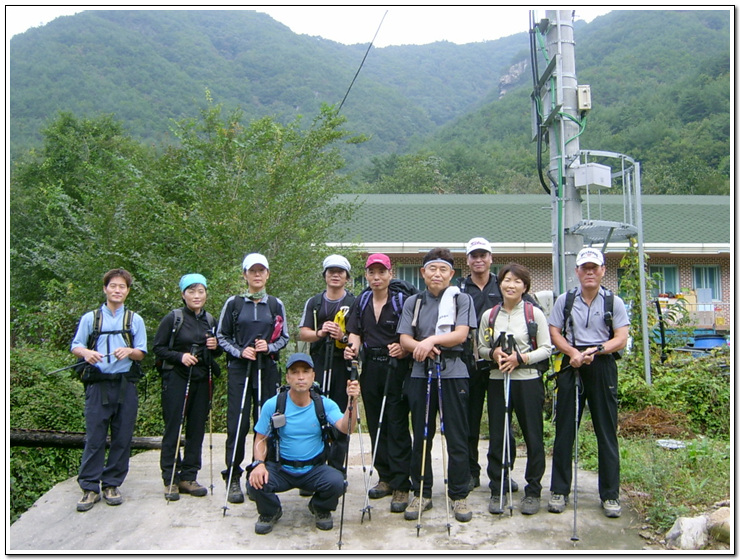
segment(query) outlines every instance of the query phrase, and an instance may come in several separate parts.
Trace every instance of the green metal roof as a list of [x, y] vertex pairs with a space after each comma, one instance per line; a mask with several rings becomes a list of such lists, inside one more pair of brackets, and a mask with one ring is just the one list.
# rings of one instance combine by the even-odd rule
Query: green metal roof
[[[417, 195], [399, 194], [355, 195], [349, 194], [336, 197], [341, 202], [355, 202], [361, 204], [352, 220], [336, 232], [335, 242], [372, 244], [398, 242], [439, 244], [464, 243], [474, 236], [483, 236], [492, 242], [551, 243], [551, 221], [550, 198], [547, 194], [455, 195]], [[726, 244], [731, 243], [731, 204], [729, 196], [702, 196], [642, 195], [642, 206], [644, 242], [679, 244], [715, 243]], [[588, 219], [630, 223], [635, 220], [624, 216], [622, 196], [591, 194], [589, 200], [590, 217], [587, 213], [587, 204], [583, 203], [583, 218]]]

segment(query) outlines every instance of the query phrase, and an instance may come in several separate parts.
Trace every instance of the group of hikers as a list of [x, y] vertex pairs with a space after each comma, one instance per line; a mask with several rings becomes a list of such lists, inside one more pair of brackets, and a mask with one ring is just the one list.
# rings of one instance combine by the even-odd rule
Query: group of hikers
[[[546, 455], [543, 440], [544, 379], [554, 347], [564, 358], [557, 374], [556, 426], [548, 511], [561, 514], [570, 500], [573, 474], [573, 445], [586, 400], [598, 442], [598, 473], [600, 502], [607, 517], [620, 516], [617, 428], [617, 356], [627, 343], [629, 321], [623, 301], [601, 285], [605, 270], [603, 253], [587, 246], [577, 254], [575, 273], [580, 285], [558, 297], [548, 318], [532, 295], [529, 269], [512, 261], [492, 274], [492, 246], [480, 236], [465, 244], [469, 274], [452, 286], [455, 262], [450, 250], [436, 247], [424, 255], [420, 272], [426, 288], [421, 292], [395, 277], [389, 256], [371, 253], [364, 264], [367, 288], [355, 297], [346, 287], [352, 275], [349, 261], [341, 255], [328, 255], [321, 268], [327, 289], [307, 300], [297, 328], [307, 351], [291, 354], [285, 361], [285, 385], [281, 387], [279, 356], [290, 340], [283, 301], [265, 291], [271, 272], [265, 255], [249, 253], [241, 265], [247, 293], [228, 297], [217, 320], [204, 309], [208, 298], [207, 278], [197, 272], [183, 275], [178, 285], [184, 305], [168, 313], [160, 322], [152, 345], [162, 383], [163, 434], [160, 464], [166, 501], [177, 501], [182, 493], [204, 497], [209, 491], [197, 481], [219, 356], [227, 356], [227, 434], [224, 476], [227, 504], [245, 500], [243, 488], [258, 510], [255, 533], [268, 534], [283, 514], [278, 493], [298, 488], [321, 531], [334, 528], [332, 515], [345, 492], [349, 438], [357, 426], [361, 402], [372, 446], [371, 465], [380, 480], [366, 492], [366, 501], [390, 497], [390, 510], [420, 524], [423, 513], [433, 507], [432, 443], [439, 420], [447, 513], [463, 524], [474, 516], [465, 499], [482, 482], [478, 446], [485, 401], [489, 420], [487, 467], [490, 514], [513, 510], [512, 495], [520, 486], [509, 476], [517, 454], [511, 423], [515, 413], [526, 448], [525, 484], [519, 510], [528, 516], [539, 512]], [[103, 276], [104, 305], [82, 316], [72, 346], [85, 382], [86, 440], [78, 477], [83, 493], [76, 510], [88, 511], [102, 498], [109, 506], [123, 503], [119, 489], [128, 471], [131, 442], [138, 404], [136, 385], [148, 344], [143, 320], [124, 306], [133, 280], [125, 269], [113, 269]], [[251, 417], [254, 434], [250, 463], [243, 467]], [[105, 456], [108, 432], [111, 447]]]

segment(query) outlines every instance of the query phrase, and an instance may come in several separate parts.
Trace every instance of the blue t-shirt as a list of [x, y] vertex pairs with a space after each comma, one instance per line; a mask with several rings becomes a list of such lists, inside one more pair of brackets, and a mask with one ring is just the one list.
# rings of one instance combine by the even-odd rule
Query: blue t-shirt
[[[285, 426], [279, 429], [280, 453], [282, 458], [293, 461], [307, 461], [321, 454], [324, 448], [320, 424], [315, 411], [315, 406], [312, 399], [308, 406], [300, 407], [293, 402], [288, 392], [285, 412], [286, 422]], [[273, 396], [262, 406], [260, 418], [254, 428], [257, 433], [268, 436], [271, 430], [270, 420], [277, 407], [277, 396]], [[338, 406], [333, 400], [321, 396], [328, 422], [335, 425], [344, 415]], [[308, 471], [313, 467], [307, 466], [298, 468], [283, 465], [284, 470], [294, 473], [303, 473]]]

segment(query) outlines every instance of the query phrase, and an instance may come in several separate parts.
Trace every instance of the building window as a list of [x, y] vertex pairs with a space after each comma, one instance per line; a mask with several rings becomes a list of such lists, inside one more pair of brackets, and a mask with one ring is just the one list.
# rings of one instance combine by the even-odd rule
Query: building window
[[653, 292], [653, 297], [658, 297], [659, 294], [666, 294], [672, 297], [679, 292], [678, 267], [673, 265], [651, 265], [649, 268], [649, 272], [651, 276], [657, 273], [661, 276], [656, 281], [657, 286]]
[[695, 290], [704, 289], [710, 289], [712, 300], [721, 300], [721, 275], [719, 266], [693, 266], [693, 286]]

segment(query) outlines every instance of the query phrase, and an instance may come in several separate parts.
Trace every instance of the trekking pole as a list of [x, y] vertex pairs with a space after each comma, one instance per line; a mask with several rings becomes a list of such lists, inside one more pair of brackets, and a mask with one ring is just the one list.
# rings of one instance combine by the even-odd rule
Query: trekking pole
[[372, 463], [371, 463], [369, 476], [372, 477], [374, 464], [376, 459], [379, 443], [380, 436], [384, 415], [384, 413], [389, 387], [391, 372], [397, 370], [397, 358], [389, 357], [389, 366], [386, 377], [378, 424], [372, 458]]
[[[166, 496], [167, 506], [170, 502], [171, 487], [173, 487], [177, 464], [180, 452], [180, 440], [185, 419], [186, 411], [189, 395], [193, 365], [189, 368], [187, 381], [185, 391], [182, 412], [178, 431], [176, 449], [173, 461], [172, 472], [169, 487]], [[192, 345], [190, 354], [195, 355], [197, 349], [197, 345]]]
[[420, 534], [423, 504], [423, 492], [425, 475], [426, 453], [428, 438], [428, 429], [430, 409], [431, 389], [431, 382], [433, 369], [431, 364], [431, 360], [427, 358], [427, 383], [426, 400], [425, 421], [423, 435], [421, 467], [419, 487], [419, 506], [418, 519], [416, 527], [417, 531], [417, 538]]
[[[509, 373], [502, 371], [503, 379], [504, 416], [503, 437], [502, 443], [501, 464], [499, 502], [499, 509], [503, 515], [504, 488], [505, 472], [510, 480], [510, 472], [507, 470], [510, 444], [509, 437], [508, 397], [508, 381]], [[500, 341], [502, 351], [507, 354], [510, 354], [510, 350], [508, 347], [505, 332], [501, 332], [498, 340]], [[509, 490], [510, 490], [509, 501], [511, 500], [511, 484]]]
[[[507, 456], [506, 456], [509, 497], [509, 508], [510, 516], [513, 516], [513, 498], [511, 472], [512, 463], [511, 434], [511, 423], [510, 394], [511, 374], [509, 371], [505, 377], [505, 415], [507, 424], [506, 429], [507, 440], [506, 446]], [[508, 334], [508, 349], [510, 354], [517, 352], [516, 345], [513, 334]]]
[[577, 484], [578, 476], [579, 432], [579, 411], [580, 405], [579, 401], [580, 383], [580, 374], [579, 369], [574, 368], [575, 396], [575, 430], [574, 453], [574, 480], [573, 493], [574, 491], [573, 508], [574, 515], [573, 522], [573, 533], [570, 540], [575, 542], [579, 540], [577, 533], [577, 517], [578, 495], [578, 488]]
[[333, 364], [333, 340], [329, 334], [326, 339], [324, 370], [322, 382], [322, 394], [328, 395], [331, 387]]
[[[212, 357], [209, 353], [208, 360], [209, 358], [208, 375], [209, 399], [209, 444], [210, 466], [210, 492], [213, 496], [214, 485], [213, 480], [213, 389], [212, 366]], [[210, 333], [206, 336], [209, 336], [213, 333]]]
[[261, 361], [262, 354], [258, 352], [256, 356], [257, 366], [257, 384], [258, 388], [257, 401], [257, 408], [258, 412], [257, 417], [259, 417], [261, 413], [262, 399], [262, 359]]
[[[350, 397], [348, 405], [348, 418], [347, 441], [347, 450], [345, 455], [343, 476], [344, 476], [340, 522], [339, 538], [337, 544], [340, 551], [343, 543], [342, 541], [344, 517], [346, 493], [348, 484], [347, 480], [349, 453], [349, 448], [351, 433], [351, 426], [354, 401], [354, 397]], [[358, 372], [356, 360], [352, 360], [352, 366], [350, 370], [350, 381], [356, 381]]]
[[223, 507], [223, 516], [225, 516], [228, 509], [228, 495], [233, 475], [234, 465], [235, 459], [240, 437], [240, 433], [243, 416], [246, 397], [249, 386], [250, 377], [252, 366], [252, 361], [250, 360], [247, 367], [247, 373], [245, 379], [244, 389], [242, 394], [236, 432], [234, 438], [232, 455], [226, 489], [226, 494]]
[[[50, 375], [54, 374], [83, 365], [84, 362], [87, 362], [84, 360], [77, 362], [73, 364], [47, 373], [46, 375]], [[109, 353], [102, 356], [104, 358], [113, 355], [113, 353]], [[85, 364], [88, 365], [90, 364]]]
[[[360, 401], [357, 401], [356, 405], [357, 407], [357, 427], [359, 436], [361, 460], [362, 464], [363, 476], [365, 491], [365, 503], [362, 509], [361, 524], [363, 523], [365, 513], [367, 513], [369, 521], [371, 521], [371, 511], [372, 507], [369, 503], [369, 487], [365, 461], [364, 446], [362, 436], [361, 426]], [[352, 366], [356, 369], [356, 364]]]
[[442, 387], [441, 370], [440, 355], [435, 358], [436, 376], [438, 388], [438, 392], [440, 425], [440, 431], [442, 446], [442, 459], [444, 487], [446, 502], [446, 526], [449, 538], [451, 530], [451, 527], [449, 515], [450, 511], [449, 505], [448, 482], [448, 473], [446, 461], [446, 441], [443, 410], [443, 398]]

